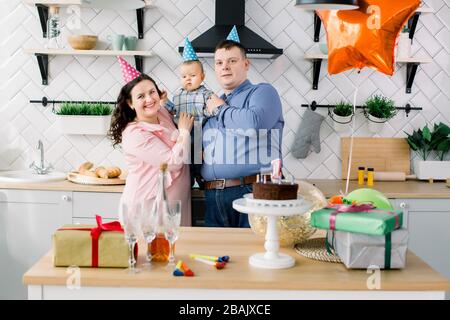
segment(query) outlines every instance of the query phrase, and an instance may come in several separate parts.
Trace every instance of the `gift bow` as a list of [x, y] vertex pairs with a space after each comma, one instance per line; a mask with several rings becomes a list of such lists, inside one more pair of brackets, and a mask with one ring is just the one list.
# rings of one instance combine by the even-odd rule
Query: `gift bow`
[[87, 231], [91, 230], [92, 246], [92, 268], [98, 268], [99, 244], [99, 238], [103, 231], [109, 231], [124, 232], [120, 222], [116, 221], [111, 222], [102, 224], [102, 217], [96, 214], [97, 227], [91, 228], [66, 228], [60, 229], [61, 231], [66, 230]]

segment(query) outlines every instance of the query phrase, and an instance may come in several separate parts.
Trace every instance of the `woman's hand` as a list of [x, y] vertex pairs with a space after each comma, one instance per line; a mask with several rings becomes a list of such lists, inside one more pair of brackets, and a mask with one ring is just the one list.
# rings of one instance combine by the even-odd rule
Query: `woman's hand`
[[193, 116], [183, 112], [181, 112], [179, 116], [178, 125], [178, 129], [181, 130], [187, 130], [189, 133], [192, 129], [194, 120]]

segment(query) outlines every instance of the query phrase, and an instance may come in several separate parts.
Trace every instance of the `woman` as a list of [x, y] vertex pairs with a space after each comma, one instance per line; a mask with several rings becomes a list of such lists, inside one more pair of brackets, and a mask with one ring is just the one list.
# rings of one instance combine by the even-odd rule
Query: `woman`
[[186, 114], [181, 114], [177, 130], [168, 111], [160, 106], [160, 99], [166, 95], [161, 92], [152, 78], [145, 74], [141, 74], [122, 88], [117, 101], [117, 107], [114, 112], [109, 135], [114, 142], [113, 146], [121, 144], [129, 171], [121, 201], [121, 203], [137, 203], [146, 199], [156, 198], [158, 184], [159, 165], [164, 162], [168, 163], [168, 171], [166, 183], [166, 190], [169, 199], [182, 200], [182, 207], [181, 226], [191, 226], [191, 208], [189, 167], [184, 159], [189, 159], [190, 141], [190, 134], [193, 124], [193, 118]]

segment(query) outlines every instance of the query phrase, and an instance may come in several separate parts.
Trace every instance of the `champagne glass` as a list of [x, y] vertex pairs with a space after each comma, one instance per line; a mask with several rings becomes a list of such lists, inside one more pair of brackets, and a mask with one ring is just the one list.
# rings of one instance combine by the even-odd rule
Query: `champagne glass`
[[153, 241], [156, 237], [157, 226], [158, 220], [158, 214], [156, 208], [156, 202], [154, 198], [152, 199], [147, 199], [143, 201], [141, 227], [144, 237], [147, 243], [147, 253], [146, 258], [147, 262], [143, 266], [147, 268], [151, 268], [151, 264], [152, 256], [150, 246]]
[[124, 224], [125, 238], [128, 244], [129, 248], [129, 266], [126, 271], [131, 274], [134, 274], [140, 272], [140, 270], [136, 268], [137, 257], [135, 257], [134, 252], [135, 246], [137, 242], [139, 233], [139, 228], [142, 212], [142, 204], [140, 203], [131, 204], [125, 203], [121, 203], [121, 213], [123, 220]]
[[164, 234], [169, 243], [170, 247], [169, 264], [170, 266], [175, 265], [174, 246], [179, 234], [179, 230], [181, 219], [181, 200], [174, 200], [168, 202], [169, 208], [168, 213], [164, 217]]

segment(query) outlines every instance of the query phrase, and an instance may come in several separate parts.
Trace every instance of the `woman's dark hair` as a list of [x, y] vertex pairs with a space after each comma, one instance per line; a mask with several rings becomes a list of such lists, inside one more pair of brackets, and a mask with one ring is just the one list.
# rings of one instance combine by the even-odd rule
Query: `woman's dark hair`
[[122, 134], [127, 125], [131, 122], [135, 121], [136, 115], [135, 110], [131, 109], [128, 103], [130, 101], [132, 101], [131, 92], [134, 87], [143, 80], [147, 80], [151, 81], [154, 85], [160, 97], [162, 93], [158, 87], [155, 81], [149, 76], [145, 74], [142, 74], [136, 78], [128, 83], [124, 86], [122, 88], [117, 99], [117, 103], [116, 107], [113, 112], [111, 124], [110, 128], [108, 132], [108, 136], [113, 142], [113, 147], [115, 147], [122, 142]]

